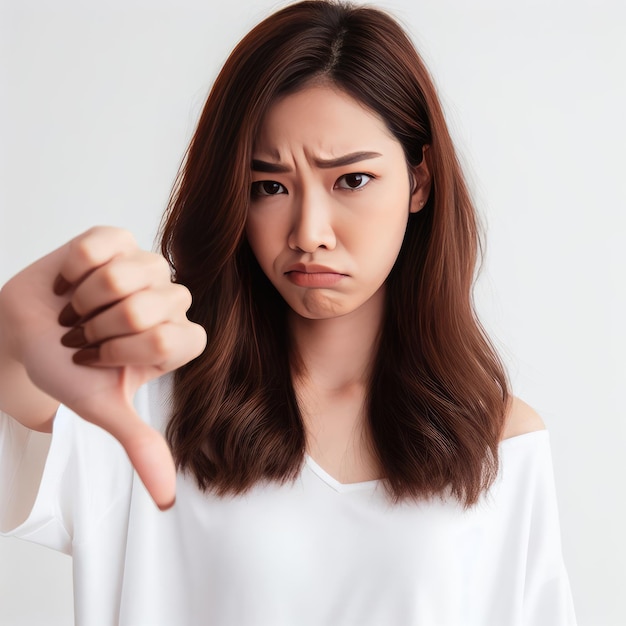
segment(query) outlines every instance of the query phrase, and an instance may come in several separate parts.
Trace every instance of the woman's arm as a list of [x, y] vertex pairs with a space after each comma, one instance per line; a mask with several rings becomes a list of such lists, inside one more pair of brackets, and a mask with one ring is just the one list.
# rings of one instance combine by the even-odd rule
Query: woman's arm
[[9, 334], [11, 326], [3, 316], [3, 302], [4, 294], [0, 290], [0, 411], [4, 412], [32, 430], [43, 432], [51, 432], [53, 418], [59, 406], [59, 402], [39, 389], [30, 379], [23, 365], [13, 354], [10, 348]]

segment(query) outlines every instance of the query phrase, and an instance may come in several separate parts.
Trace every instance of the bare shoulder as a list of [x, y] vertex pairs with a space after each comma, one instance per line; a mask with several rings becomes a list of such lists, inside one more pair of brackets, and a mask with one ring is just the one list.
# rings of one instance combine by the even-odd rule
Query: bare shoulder
[[539, 414], [531, 407], [519, 398], [512, 396], [509, 405], [502, 434], [502, 440], [532, 432], [545, 429], [545, 425]]

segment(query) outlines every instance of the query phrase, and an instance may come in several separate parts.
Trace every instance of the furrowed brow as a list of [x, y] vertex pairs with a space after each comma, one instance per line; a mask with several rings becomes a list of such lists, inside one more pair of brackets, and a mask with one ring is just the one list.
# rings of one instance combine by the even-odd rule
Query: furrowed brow
[[252, 171], [267, 173], [287, 173], [291, 172], [291, 168], [285, 165], [277, 163], [268, 162], [257, 159], [252, 159]]
[[315, 159], [315, 163], [319, 168], [330, 169], [352, 164], [359, 162], [383, 156], [379, 153], [375, 152], [359, 151], [361, 152], [356, 152], [332, 159]]
[[[368, 151], [359, 151], [331, 159], [315, 159], [314, 161], [317, 167], [325, 169], [331, 169], [348, 165], [367, 160], [383, 156], [380, 153]], [[252, 159], [252, 171], [267, 173], [287, 173], [291, 172], [291, 167], [278, 163], [265, 161], [258, 159]]]

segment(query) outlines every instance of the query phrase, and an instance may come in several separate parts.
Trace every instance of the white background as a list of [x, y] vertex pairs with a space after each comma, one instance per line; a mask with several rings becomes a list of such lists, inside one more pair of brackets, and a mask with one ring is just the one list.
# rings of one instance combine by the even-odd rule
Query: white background
[[[543, 1], [389, 0], [383, 2], [408, 28], [435, 77], [488, 234], [487, 254], [477, 292], [478, 308], [509, 366], [515, 391], [541, 413], [551, 431], [565, 554], [581, 626], [625, 625], [626, 545], [625, 541], [626, 413], [624, 406], [626, 335], [626, 121], [626, 18], [622, 0], [547, 0]], [[251, 26], [281, 4], [267, 0], [72, 1], [0, 0], [0, 284], [23, 266], [94, 223], [116, 224], [131, 229], [145, 246], [150, 248], [170, 187], [211, 82], [233, 45]], [[72, 624], [70, 559], [22, 542], [4, 540], [0, 542], [0, 625]]]

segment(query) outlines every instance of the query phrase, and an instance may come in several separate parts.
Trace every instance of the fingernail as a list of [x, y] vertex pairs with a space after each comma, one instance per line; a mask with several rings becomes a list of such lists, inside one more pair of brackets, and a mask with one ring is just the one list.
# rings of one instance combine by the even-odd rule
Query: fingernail
[[163, 512], [168, 510], [173, 507], [176, 501], [176, 497], [174, 497], [172, 501], [169, 504], [165, 505], [157, 505], [159, 509]]
[[73, 362], [78, 365], [89, 365], [98, 361], [99, 357], [99, 347], [93, 347], [80, 350], [75, 353], [72, 358]]
[[53, 290], [56, 295], [62, 295], [68, 291], [72, 286], [63, 276], [59, 274], [56, 278], [53, 284]]
[[68, 303], [61, 312], [58, 318], [59, 324], [66, 327], [70, 327], [75, 326], [81, 317], [74, 309], [71, 303]]
[[71, 348], [80, 348], [88, 344], [83, 326], [79, 326], [74, 328], [64, 335], [61, 339], [62, 345]]

